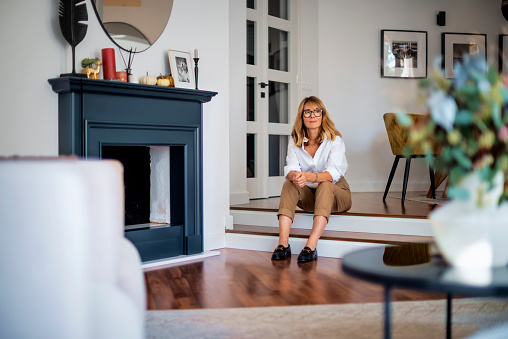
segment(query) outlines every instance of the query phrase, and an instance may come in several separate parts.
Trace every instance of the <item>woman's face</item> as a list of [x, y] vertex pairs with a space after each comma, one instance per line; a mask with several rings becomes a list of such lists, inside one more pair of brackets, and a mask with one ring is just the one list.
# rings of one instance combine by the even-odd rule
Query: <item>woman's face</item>
[[[322, 114], [318, 117], [316, 117], [315, 112], [317, 110], [321, 110], [318, 106], [313, 103], [307, 102], [304, 106], [303, 113], [302, 111], [304, 126], [308, 129], [313, 129], [318, 128], [321, 126], [322, 120]], [[310, 116], [311, 117], [305, 117], [304, 112], [307, 112], [305, 111], [310, 111], [312, 112]]]

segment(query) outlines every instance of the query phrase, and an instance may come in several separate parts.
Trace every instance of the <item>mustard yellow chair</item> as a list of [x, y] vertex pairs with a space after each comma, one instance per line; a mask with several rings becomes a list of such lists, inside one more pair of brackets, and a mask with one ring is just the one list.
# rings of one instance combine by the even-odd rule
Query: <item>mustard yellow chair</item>
[[[404, 152], [405, 147], [408, 145], [408, 128], [400, 124], [397, 120], [395, 113], [385, 113], [383, 117], [391, 149], [395, 157], [383, 197], [383, 202], [385, 202], [387, 194], [394, 176], [398, 163], [401, 158], [405, 158], [406, 162], [404, 174], [403, 187], [401, 201], [402, 205], [404, 202], [407, 188], [411, 159], [425, 157], [426, 153], [421, 149], [414, 149], [412, 153], [408, 157]], [[407, 114], [412, 120], [415, 125], [427, 119], [428, 115], [414, 114]], [[429, 165], [430, 178], [431, 182], [432, 198], [435, 199], [435, 193], [434, 172], [432, 166]]]

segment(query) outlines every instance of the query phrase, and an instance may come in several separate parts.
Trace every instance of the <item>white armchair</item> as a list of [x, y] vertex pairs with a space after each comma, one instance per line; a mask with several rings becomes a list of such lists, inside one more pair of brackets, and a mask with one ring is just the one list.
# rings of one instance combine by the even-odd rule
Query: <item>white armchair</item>
[[144, 334], [145, 289], [139, 254], [133, 245], [124, 238], [124, 217], [123, 168], [120, 162], [107, 160], [2, 160], [0, 167], [0, 338], [142, 338]]

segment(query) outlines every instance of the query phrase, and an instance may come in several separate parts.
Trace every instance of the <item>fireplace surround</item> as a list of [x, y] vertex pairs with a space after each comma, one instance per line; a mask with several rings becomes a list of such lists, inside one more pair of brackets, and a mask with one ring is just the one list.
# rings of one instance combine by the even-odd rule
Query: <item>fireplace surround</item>
[[171, 223], [161, 227], [142, 226], [126, 229], [125, 236], [134, 243], [140, 254], [143, 262], [162, 259], [180, 255], [196, 254], [203, 252], [202, 187], [202, 104], [210, 101], [217, 93], [208, 91], [173, 88], [119, 82], [68, 77], [48, 80], [54, 92], [58, 93], [59, 155], [75, 155], [85, 158], [103, 158], [103, 148], [110, 146], [169, 146], [170, 150], [170, 205]]

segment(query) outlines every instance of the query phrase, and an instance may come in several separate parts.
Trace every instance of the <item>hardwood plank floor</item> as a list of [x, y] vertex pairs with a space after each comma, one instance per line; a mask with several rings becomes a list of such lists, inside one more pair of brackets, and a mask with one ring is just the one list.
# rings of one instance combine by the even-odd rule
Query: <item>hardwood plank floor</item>
[[[403, 205], [400, 201], [401, 193], [389, 193], [384, 203], [382, 200], [383, 192], [352, 192], [352, 208], [347, 212], [334, 214], [342, 215], [340, 214], [356, 216], [383, 217], [408, 218], [427, 218], [429, 212], [439, 205], [424, 202], [412, 201], [407, 199]], [[252, 200], [247, 204], [232, 205], [230, 210], [278, 211], [279, 197], [264, 199]], [[408, 197], [410, 194], [426, 196], [426, 192], [408, 192]], [[297, 208], [297, 213], [304, 213], [301, 209]]]
[[[205, 258], [198, 261], [154, 270], [145, 271], [148, 310], [217, 308], [276, 306], [378, 302], [383, 302], [383, 287], [348, 276], [341, 271], [341, 259], [320, 257], [314, 262], [301, 264], [296, 261], [296, 253], [288, 261], [270, 261], [271, 253], [254, 251], [231, 249], [221, 249], [219, 256]], [[392, 295], [393, 301], [445, 299], [445, 294], [426, 293], [415, 290], [394, 289]]]

